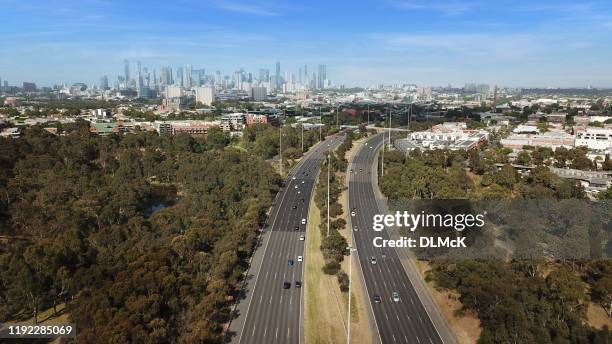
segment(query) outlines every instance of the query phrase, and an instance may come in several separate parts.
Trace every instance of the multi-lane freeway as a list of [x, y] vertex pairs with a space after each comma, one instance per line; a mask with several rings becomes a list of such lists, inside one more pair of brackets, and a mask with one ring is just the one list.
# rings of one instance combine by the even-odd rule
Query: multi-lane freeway
[[382, 343], [438, 344], [443, 342], [436, 328], [430, 319], [429, 315], [418, 296], [394, 249], [382, 249], [374, 247], [372, 241], [375, 236], [381, 236], [385, 239], [389, 239], [387, 231], [377, 232], [372, 231], [373, 215], [381, 213], [373, 187], [377, 164], [377, 153], [383, 141], [383, 135], [377, 135], [366, 142], [355, 155], [352, 162], [349, 166], [349, 206], [351, 210], [350, 224], [353, 236], [353, 245], [357, 250], [357, 254], [366, 286], [366, 292], [371, 305], [377, 330]]
[[306, 230], [305, 222], [308, 217], [309, 204], [321, 163], [329, 150], [335, 149], [343, 140], [343, 135], [336, 135], [312, 148], [290, 173], [284, 187], [277, 195], [261, 241], [261, 245], [254, 254], [248, 275], [253, 277], [248, 280], [245, 289], [246, 296], [238, 305], [238, 317], [232, 321], [230, 328], [232, 343], [301, 343], [303, 339], [303, 290], [302, 283], [305, 260], [304, 249]]

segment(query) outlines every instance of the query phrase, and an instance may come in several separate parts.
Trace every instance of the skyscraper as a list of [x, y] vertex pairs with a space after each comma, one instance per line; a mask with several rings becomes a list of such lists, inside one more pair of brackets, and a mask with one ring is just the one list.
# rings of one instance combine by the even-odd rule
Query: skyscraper
[[280, 78], [281, 80], [280, 71], [280, 63], [278, 60], [276, 63], [276, 69], [275, 82], [275, 86], [277, 90], [280, 86]]
[[259, 82], [265, 83], [270, 81], [270, 74], [269, 69], [260, 69], [259, 72]]
[[326, 65], [322, 64], [319, 64], [318, 67], [318, 73], [317, 82], [318, 80], [317, 87], [318, 89], [322, 89], [325, 88], [325, 80], [327, 79], [326, 74]]
[[158, 86], [157, 82], [158, 82], [155, 69], [153, 69], [152, 81], [151, 85], [153, 88], [153, 89], [157, 90], [157, 86]]
[[108, 79], [109, 78], [105, 75], [100, 78], [100, 84], [99, 86], [101, 90], [105, 90], [109, 89]]
[[184, 77], [183, 68], [184, 67], [179, 67], [176, 72], [176, 83], [174, 84], [177, 84], [181, 86], [184, 84], [183, 79], [184, 81], [183, 75]]
[[161, 80], [160, 83], [163, 86], [165, 86], [173, 84], [172, 70], [171, 67], [167, 66], [161, 68], [160, 77]]
[[124, 71], [125, 85], [127, 89], [129, 84], [130, 79], [129, 62], [126, 58], [124, 61]]
[[196, 87], [195, 90], [196, 98], [196, 102], [199, 102], [205, 105], [210, 106], [215, 100], [215, 88], [213, 87]]
[[192, 80], [192, 65], [190, 64], [186, 67], [184, 79], [184, 84], [183, 86], [188, 89], [190, 89], [192, 86], [193, 85]]

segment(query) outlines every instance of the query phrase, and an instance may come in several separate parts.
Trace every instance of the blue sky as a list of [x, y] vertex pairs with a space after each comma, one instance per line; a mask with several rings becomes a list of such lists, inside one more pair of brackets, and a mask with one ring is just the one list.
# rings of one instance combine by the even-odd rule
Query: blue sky
[[111, 0], [0, 0], [0, 16], [2, 23], [0, 33], [0, 77], [15, 85], [30, 80], [42, 85], [78, 82], [96, 83], [103, 74], [114, 80], [122, 71], [122, 60], [126, 58], [152, 68], [168, 65], [176, 66], [188, 64], [211, 71], [220, 70], [227, 75], [242, 67], [256, 74], [259, 68], [274, 69], [275, 60], [281, 61], [282, 70], [295, 71], [306, 63], [313, 72], [319, 62], [327, 65], [328, 77], [338, 83], [365, 86], [381, 83], [416, 83], [422, 85], [462, 85], [467, 82], [496, 83], [507, 86], [612, 86], [612, 1], [573, 1], [391, 0], [369, 1], [320, 0], [304, 1], [268, 0], [264, 1], [234, 0], [117, 1]]

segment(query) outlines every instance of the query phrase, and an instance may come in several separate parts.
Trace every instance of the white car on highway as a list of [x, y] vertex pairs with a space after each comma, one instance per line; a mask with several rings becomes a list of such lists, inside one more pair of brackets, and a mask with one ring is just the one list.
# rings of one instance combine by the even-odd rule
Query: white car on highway
[[298, 256], [297, 259], [298, 262], [302, 262], [303, 260], [303, 256]]
[[306, 220], [304, 217], [301, 221], [301, 224], [304, 225], [306, 224]]

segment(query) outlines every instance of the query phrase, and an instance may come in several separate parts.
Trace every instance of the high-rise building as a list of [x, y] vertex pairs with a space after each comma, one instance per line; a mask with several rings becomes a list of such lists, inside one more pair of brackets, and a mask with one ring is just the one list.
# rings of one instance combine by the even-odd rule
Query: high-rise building
[[215, 73], [215, 77], [214, 84], [217, 85], [221, 85], [222, 83], [222, 76], [221, 71], [218, 71], [218, 69]]
[[192, 65], [188, 64], [185, 70], [184, 81], [184, 82], [183, 86], [187, 89], [190, 89], [192, 86], [193, 85], [192, 80]]
[[317, 79], [318, 83], [316, 88], [321, 89], [325, 88], [325, 80], [327, 79], [326, 72], [326, 65], [322, 64], [319, 64], [318, 67], [318, 75]]
[[31, 82], [23, 82], [23, 86], [22, 87], [24, 92], [35, 92], [37, 89], [36, 84]]
[[281, 83], [280, 67], [280, 63], [278, 60], [276, 63], [275, 86], [277, 90], [279, 88]]
[[270, 81], [270, 74], [269, 69], [260, 69], [259, 72], [259, 82], [265, 83]]
[[126, 87], [127, 89], [130, 81], [130, 79], [129, 62], [126, 58], [124, 61], [124, 79]]
[[262, 101], [267, 99], [267, 88], [263, 87], [256, 86], [251, 88], [251, 96], [252, 100], [257, 101]]
[[153, 69], [152, 81], [150, 86], [155, 90], [157, 90], [158, 86], [158, 82], [155, 69]]
[[242, 87], [243, 76], [242, 71], [236, 71], [234, 74], [234, 78], [233, 82], [234, 84], [234, 88], [239, 89], [243, 88]]
[[173, 84], [172, 70], [171, 67], [167, 66], [161, 68], [160, 78], [161, 80], [160, 82], [162, 86], [165, 86]]
[[169, 85], [166, 89], [166, 98], [179, 98], [183, 96], [183, 93], [182, 86], [178, 85]]
[[184, 84], [183, 80], [184, 80], [183, 76], [184, 76], [183, 72], [183, 68], [181, 67], [179, 67], [176, 72], [176, 80], [175, 84], [183, 86], [182, 85]]
[[215, 100], [215, 88], [213, 87], [196, 87], [195, 90], [196, 98], [196, 102], [199, 102], [205, 105], [210, 106]]
[[105, 75], [100, 78], [100, 84], [99, 86], [101, 90], [108, 90], [109, 88], [108, 77]]

